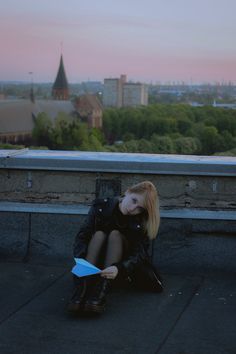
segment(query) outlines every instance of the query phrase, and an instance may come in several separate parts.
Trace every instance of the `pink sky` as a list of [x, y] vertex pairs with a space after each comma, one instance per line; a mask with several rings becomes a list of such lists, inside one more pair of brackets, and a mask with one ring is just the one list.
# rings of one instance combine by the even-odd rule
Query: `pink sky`
[[119, 77], [122, 73], [127, 74], [129, 80], [148, 82], [184, 81], [188, 83], [193, 82], [236, 82], [236, 47], [234, 43], [236, 35], [236, 23], [235, 19], [236, 5], [235, 0], [132, 0], [86, 0], [43, 0], [39, 2], [35, 0], [7, 0], [4, 5], [1, 0], [0, 9], [0, 41], [1, 45], [0, 80], [29, 80], [29, 72], [33, 72], [33, 78], [35, 82], [53, 82], [58, 68], [61, 51], [61, 42], [63, 42], [63, 55], [68, 81], [72, 83], [90, 79], [103, 81], [105, 77]]

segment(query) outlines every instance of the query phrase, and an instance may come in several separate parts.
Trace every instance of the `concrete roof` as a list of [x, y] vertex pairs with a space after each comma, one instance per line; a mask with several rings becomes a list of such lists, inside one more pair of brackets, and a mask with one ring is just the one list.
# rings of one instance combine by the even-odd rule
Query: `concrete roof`
[[235, 321], [236, 291], [235, 274], [225, 273], [216, 273], [209, 275], [174, 273], [162, 274], [165, 284], [165, 291], [160, 294], [140, 292], [122, 289], [114, 289], [108, 297], [107, 308], [104, 314], [100, 316], [83, 316], [72, 317], [67, 314], [65, 309], [72, 292], [72, 282], [70, 270], [70, 264], [64, 265], [1, 262], [0, 267], [1, 306], [0, 311], [0, 350], [2, 354], [50, 354], [54, 353], [63, 354], [125, 354], [152, 354], [236, 354], [236, 332]]

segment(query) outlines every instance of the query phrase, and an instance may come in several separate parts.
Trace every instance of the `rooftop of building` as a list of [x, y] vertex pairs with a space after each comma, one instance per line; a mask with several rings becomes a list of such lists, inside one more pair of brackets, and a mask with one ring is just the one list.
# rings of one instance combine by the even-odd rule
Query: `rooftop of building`
[[71, 101], [55, 100], [52, 99], [48, 100], [35, 100], [35, 102], [32, 102], [28, 99], [20, 99], [12, 100], [0, 100], [0, 133], [17, 132], [28, 131], [32, 131], [34, 125], [33, 116], [37, 116], [38, 114], [43, 112], [47, 114], [50, 119], [54, 120], [59, 112], [65, 112], [66, 114], [70, 114], [74, 111], [74, 107]]
[[[1, 261], [0, 285], [1, 289], [0, 328], [0, 353], [5, 354], [49, 354], [53, 353], [66, 354], [104, 354], [117, 353], [141, 354], [145, 353], [168, 354], [232, 354], [236, 353], [235, 328], [236, 287], [235, 278], [236, 271], [235, 252], [236, 220], [234, 199], [235, 193], [236, 158], [196, 156], [98, 153], [94, 152], [32, 151], [26, 149], [21, 151], [13, 150], [0, 150], [0, 218], [1, 236], [0, 247]], [[114, 287], [108, 298], [106, 311], [100, 316], [86, 316], [70, 317], [66, 311], [66, 305], [73, 291], [71, 269], [74, 264], [72, 253], [73, 240], [88, 209], [78, 209], [81, 204], [87, 205], [99, 190], [104, 193], [121, 184], [122, 191], [129, 183], [149, 178], [160, 187], [161, 208], [162, 216], [160, 231], [154, 245], [152, 259], [163, 279], [164, 291], [158, 294]], [[181, 208], [181, 213], [188, 211], [185, 215], [166, 213], [166, 207]], [[209, 207], [214, 213], [210, 215]]]
[[0, 327], [0, 346], [2, 354], [32, 354], [70, 353], [97, 354], [124, 353], [135, 354], [151, 353], [162, 354], [234, 354], [236, 350], [235, 335], [235, 316], [236, 296], [235, 273], [191, 274], [187, 273], [162, 273], [166, 290], [161, 294], [136, 292], [131, 290], [115, 289], [109, 296], [106, 310], [103, 315], [95, 317], [90, 316], [70, 317], [65, 310], [66, 304], [72, 293], [72, 284], [70, 271], [71, 263], [63, 266], [30, 263], [0, 262], [1, 272], [0, 278], [1, 294]]

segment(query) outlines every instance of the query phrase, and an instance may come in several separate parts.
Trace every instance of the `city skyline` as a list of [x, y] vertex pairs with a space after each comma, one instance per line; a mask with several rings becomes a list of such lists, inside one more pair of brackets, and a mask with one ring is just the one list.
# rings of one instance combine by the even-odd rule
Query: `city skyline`
[[210, 0], [206, 1], [169, 0], [164, 2], [156, 0], [123, 0], [117, 1], [101, 0], [97, 2], [84, 2], [80, 0], [60, 0], [47, 2], [43, 0], [39, 3], [31, 0], [21, 0], [20, 4], [15, 0], [10, 0], [0, 5], [0, 36], [1, 50], [0, 81], [29, 81], [33, 78], [34, 82], [54, 82], [62, 52], [68, 81], [74, 83], [89, 80], [103, 81], [104, 78], [115, 77], [125, 74], [133, 81], [152, 82], [183, 81], [187, 83], [220, 82], [236, 82], [236, 49], [233, 44], [236, 31], [235, 16], [236, 4], [234, 0]]

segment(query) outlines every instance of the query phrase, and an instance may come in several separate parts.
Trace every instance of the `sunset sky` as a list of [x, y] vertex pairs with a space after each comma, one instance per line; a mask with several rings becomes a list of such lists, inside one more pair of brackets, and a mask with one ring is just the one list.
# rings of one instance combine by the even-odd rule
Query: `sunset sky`
[[1, 46], [0, 67], [0, 80], [15, 80], [30, 81], [30, 76], [29, 72], [33, 72], [33, 78], [35, 82], [54, 82], [62, 50], [68, 81], [72, 83], [88, 80], [101, 80], [108, 77], [118, 77], [122, 74], [127, 74], [128, 79], [135, 81], [150, 82], [184, 81], [188, 83], [211, 82], [236, 82], [236, 47], [235, 43], [236, 33], [236, 0], [99, 0], [0, 0], [0, 42]]

